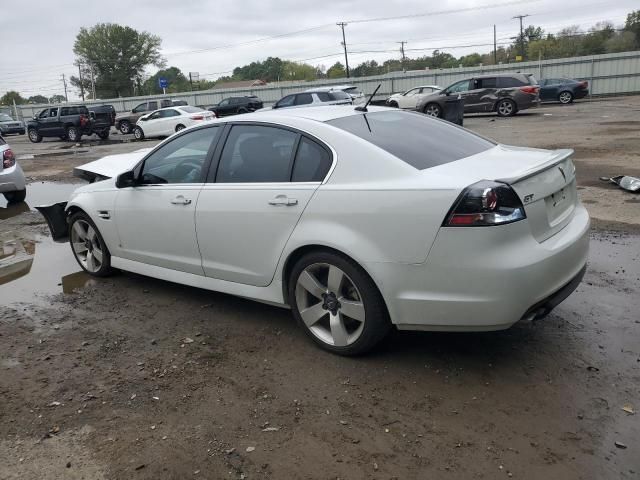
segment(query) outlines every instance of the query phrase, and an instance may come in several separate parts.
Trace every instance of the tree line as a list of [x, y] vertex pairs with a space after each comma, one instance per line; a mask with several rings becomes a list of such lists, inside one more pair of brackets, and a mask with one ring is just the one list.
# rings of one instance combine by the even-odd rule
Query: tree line
[[[168, 67], [160, 52], [161, 40], [159, 36], [116, 24], [102, 23], [90, 28], [81, 28], [76, 38], [73, 48], [80, 74], [70, 78], [71, 85], [90, 99], [95, 88], [95, 98], [112, 98], [163, 93], [157, 80], [165, 77], [168, 81], [168, 93], [186, 92], [192, 90], [206, 90], [225, 82], [260, 79], [266, 82], [315, 80], [327, 78], [334, 79], [347, 77], [344, 65], [339, 61], [327, 68], [322, 65], [314, 66], [275, 57], [234, 68], [230, 75], [211, 80], [190, 79], [177, 66]], [[444, 51], [434, 50], [431, 55], [401, 59], [389, 59], [379, 64], [376, 60], [363, 61], [349, 71], [352, 77], [377, 75], [395, 71], [452, 68], [515, 62], [520, 55], [525, 60], [549, 59], [640, 50], [640, 9], [628, 14], [624, 26], [617, 28], [609, 21], [600, 22], [586, 32], [581, 32], [578, 25], [566, 28], [557, 33], [547, 33], [541, 27], [529, 26], [509, 44], [488, 53], [474, 53], [458, 57]], [[61, 94], [48, 97], [39, 95], [23, 98], [18, 91], [8, 91], [0, 99], [0, 104], [57, 103], [66, 100]], [[159, 69], [149, 77], [144, 72], [152, 65]]]

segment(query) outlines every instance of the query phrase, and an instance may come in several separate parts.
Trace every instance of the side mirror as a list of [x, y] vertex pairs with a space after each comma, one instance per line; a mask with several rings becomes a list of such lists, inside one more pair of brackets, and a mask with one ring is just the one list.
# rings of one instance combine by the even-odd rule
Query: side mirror
[[444, 90], [442, 93], [447, 96], [451, 96], [450, 95], [451, 92], [447, 90]]
[[136, 185], [135, 176], [133, 171], [128, 171], [119, 175], [116, 180], [116, 188], [123, 188], [132, 187]]

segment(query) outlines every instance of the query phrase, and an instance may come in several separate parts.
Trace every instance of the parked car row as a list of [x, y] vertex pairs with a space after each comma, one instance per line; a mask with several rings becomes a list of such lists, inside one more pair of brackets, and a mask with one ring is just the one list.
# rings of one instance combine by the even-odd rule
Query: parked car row
[[428, 115], [443, 118], [448, 97], [454, 95], [464, 100], [464, 113], [496, 112], [500, 116], [511, 116], [520, 111], [536, 106], [542, 101], [558, 101], [564, 104], [572, 103], [574, 99], [583, 98], [589, 94], [588, 82], [561, 78], [537, 80], [533, 74], [514, 73], [516, 74], [495, 74], [483, 75], [458, 81], [444, 88], [433, 85], [415, 87], [405, 92], [392, 95], [385, 101], [387, 106], [418, 111]]

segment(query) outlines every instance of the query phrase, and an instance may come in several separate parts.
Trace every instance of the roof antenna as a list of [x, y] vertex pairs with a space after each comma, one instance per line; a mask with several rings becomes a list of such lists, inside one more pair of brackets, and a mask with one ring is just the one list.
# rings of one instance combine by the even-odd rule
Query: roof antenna
[[357, 111], [368, 112], [367, 108], [370, 103], [377, 92], [380, 88], [382, 84], [379, 84], [367, 101], [364, 106], [359, 106], [354, 109]]

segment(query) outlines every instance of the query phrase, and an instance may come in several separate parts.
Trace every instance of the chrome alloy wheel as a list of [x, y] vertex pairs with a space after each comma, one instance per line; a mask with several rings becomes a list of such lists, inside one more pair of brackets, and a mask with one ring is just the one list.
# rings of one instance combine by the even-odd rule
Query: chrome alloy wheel
[[97, 272], [101, 268], [103, 261], [103, 248], [94, 228], [87, 221], [79, 219], [75, 222], [71, 230], [71, 240], [73, 252], [80, 263], [87, 271], [92, 273]]
[[357, 341], [363, 330], [365, 322], [365, 309], [362, 297], [354, 282], [339, 268], [327, 263], [317, 263], [307, 266], [298, 277], [295, 290], [296, 304], [301, 317], [308, 329], [319, 339], [326, 344], [339, 347], [350, 345]]
[[440, 107], [436, 104], [429, 104], [425, 110], [425, 114], [429, 116], [438, 117], [440, 116]]
[[571, 102], [572, 98], [573, 98], [571, 93], [569, 92], [562, 92], [559, 96], [559, 101], [563, 104], [567, 104]]
[[498, 113], [502, 116], [509, 116], [513, 114], [514, 110], [514, 106], [512, 102], [510, 101], [501, 101], [499, 105], [498, 106]]

